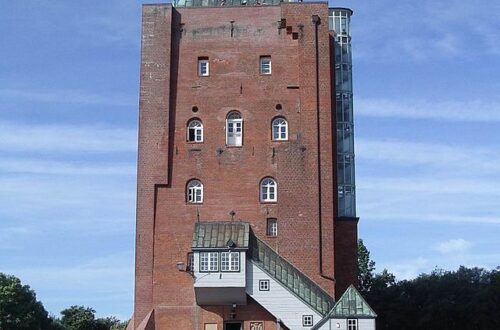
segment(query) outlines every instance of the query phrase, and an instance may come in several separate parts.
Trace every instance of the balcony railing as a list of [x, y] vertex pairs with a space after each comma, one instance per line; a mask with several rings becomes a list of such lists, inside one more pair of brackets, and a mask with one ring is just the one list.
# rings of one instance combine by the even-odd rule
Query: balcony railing
[[282, 284], [308, 305], [324, 316], [331, 310], [334, 305], [334, 299], [329, 295], [308, 277], [283, 258], [262, 241], [258, 239], [255, 235], [250, 234], [250, 259], [276, 280]]

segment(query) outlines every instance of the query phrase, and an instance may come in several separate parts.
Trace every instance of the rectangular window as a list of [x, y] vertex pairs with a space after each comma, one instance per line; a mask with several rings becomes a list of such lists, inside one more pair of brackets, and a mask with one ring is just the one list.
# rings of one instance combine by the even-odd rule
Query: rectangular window
[[268, 236], [272, 236], [274, 237], [278, 235], [278, 228], [277, 219], [273, 218], [269, 218], [268, 220], [267, 218], [267, 234]]
[[217, 272], [218, 270], [218, 256], [219, 256], [218, 252], [200, 252], [200, 271], [203, 272]]
[[260, 59], [260, 72], [261, 74], [270, 75], [271, 73], [271, 57], [269, 56], [261, 56]]
[[238, 272], [240, 269], [240, 253], [238, 252], [221, 252], [221, 271], [234, 272]]
[[349, 319], [347, 320], [348, 324], [348, 330], [358, 330], [358, 320], [356, 319]]
[[303, 326], [313, 326], [313, 315], [304, 315], [302, 316]]
[[269, 291], [270, 289], [270, 281], [268, 280], [259, 280], [259, 291]]
[[194, 254], [191, 252], [187, 254], [187, 271], [193, 272], [194, 270]]
[[209, 76], [209, 61], [208, 57], [199, 57], [198, 60], [198, 75], [201, 76]]

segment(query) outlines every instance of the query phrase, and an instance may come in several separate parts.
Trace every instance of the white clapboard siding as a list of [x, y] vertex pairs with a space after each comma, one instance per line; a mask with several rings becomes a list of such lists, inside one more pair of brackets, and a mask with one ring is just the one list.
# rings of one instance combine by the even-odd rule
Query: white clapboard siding
[[375, 319], [358, 319], [358, 330], [375, 330], [376, 326], [375, 323]]
[[[240, 272], [199, 272], [199, 252], [195, 251], [194, 254], [194, 272], [195, 280], [194, 287], [240, 287], [244, 288], [246, 284], [245, 280], [246, 266], [246, 252], [240, 252]], [[220, 271], [220, 265], [219, 268]]]
[[[310, 326], [306, 327], [302, 326], [302, 315], [313, 315], [313, 325], [320, 321], [322, 317], [313, 309], [306, 304], [281, 284], [268, 275], [257, 266], [250, 261], [247, 261], [247, 283], [246, 288], [248, 296], [249, 295], [286, 326], [291, 330], [295, 330], [310, 329]], [[259, 280], [269, 280], [270, 286], [270, 291], [259, 291]]]
[[[320, 329], [321, 330], [347, 330], [347, 321], [346, 317], [341, 319], [331, 319], [324, 324]], [[358, 329], [356, 330], [375, 330], [375, 319], [360, 319], [362, 318], [358, 319]]]

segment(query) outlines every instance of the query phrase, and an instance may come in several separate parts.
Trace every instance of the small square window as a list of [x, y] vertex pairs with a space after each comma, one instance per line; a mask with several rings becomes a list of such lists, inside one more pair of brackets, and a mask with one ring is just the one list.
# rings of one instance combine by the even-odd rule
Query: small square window
[[271, 69], [271, 57], [269, 56], [261, 56], [260, 59], [260, 73], [266, 75], [270, 75], [272, 70]]
[[276, 237], [278, 234], [278, 228], [277, 219], [273, 218], [269, 218], [268, 220], [267, 218], [267, 235], [269, 236]]
[[259, 280], [259, 291], [269, 291], [270, 289], [270, 281], [268, 280]]
[[198, 75], [201, 76], [209, 76], [209, 61], [208, 57], [199, 57], [198, 60]]
[[302, 316], [303, 326], [313, 326], [313, 315], [304, 315]]
[[358, 320], [356, 319], [348, 319], [347, 322], [348, 326], [348, 330], [358, 330]]

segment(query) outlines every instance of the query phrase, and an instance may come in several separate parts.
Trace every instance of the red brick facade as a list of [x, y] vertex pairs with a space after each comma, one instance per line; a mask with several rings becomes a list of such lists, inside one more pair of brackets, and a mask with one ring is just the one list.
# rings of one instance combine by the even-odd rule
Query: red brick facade
[[[143, 10], [139, 135], [135, 308], [134, 312], [135, 328], [153, 310], [155, 329], [203, 329], [204, 323], [218, 323], [221, 330], [224, 319], [229, 319], [230, 306], [196, 306], [192, 277], [176, 268], [178, 262], [185, 262], [190, 250], [194, 224], [198, 218], [204, 221], [231, 220], [230, 212], [235, 211], [234, 219], [250, 222], [254, 233], [331, 294], [342, 293], [347, 284], [355, 281], [355, 253], [349, 248], [356, 244], [356, 222], [335, 225], [335, 137], [332, 98], [334, 86], [332, 72], [333, 55], [328, 27], [328, 3], [285, 3], [275, 6], [173, 8], [169, 5], [144, 5]], [[248, 305], [236, 307], [237, 319], [245, 321], [244, 328], [249, 330], [249, 321], [265, 321], [267, 329], [276, 329], [274, 318], [255, 302], [249, 300]], [[243, 117], [243, 147], [227, 147], [225, 141], [225, 123], [227, 114], [235, 109]], [[277, 179], [277, 203], [261, 203], [259, 197], [259, 182], [267, 176]], [[278, 115], [288, 120], [289, 141], [276, 142], [271, 139], [271, 122]], [[203, 204], [186, 203], [186, 183], [195, 178], [204, 184]], [[187, 143], [187, 124], [193, 117], [203, 122], [204, 136], [202, 143]], [[259, 70], [259, 56], [272, 56], [272, 75], [262, 75]], [[208, 77], [199, 77], [197, 70], [198, 57], [209, 57], [210, 73]], [[278, 218], [278, 237], [266, 237], [267, 218]], [[316, 74], [316, 35], [312, 15], [321, 17], [318, 27], [318, 78]], [[336, 287], [334, 279], [343, 279]], [[337, 251], [343, 247], [348, 248], [345, 252]]]

